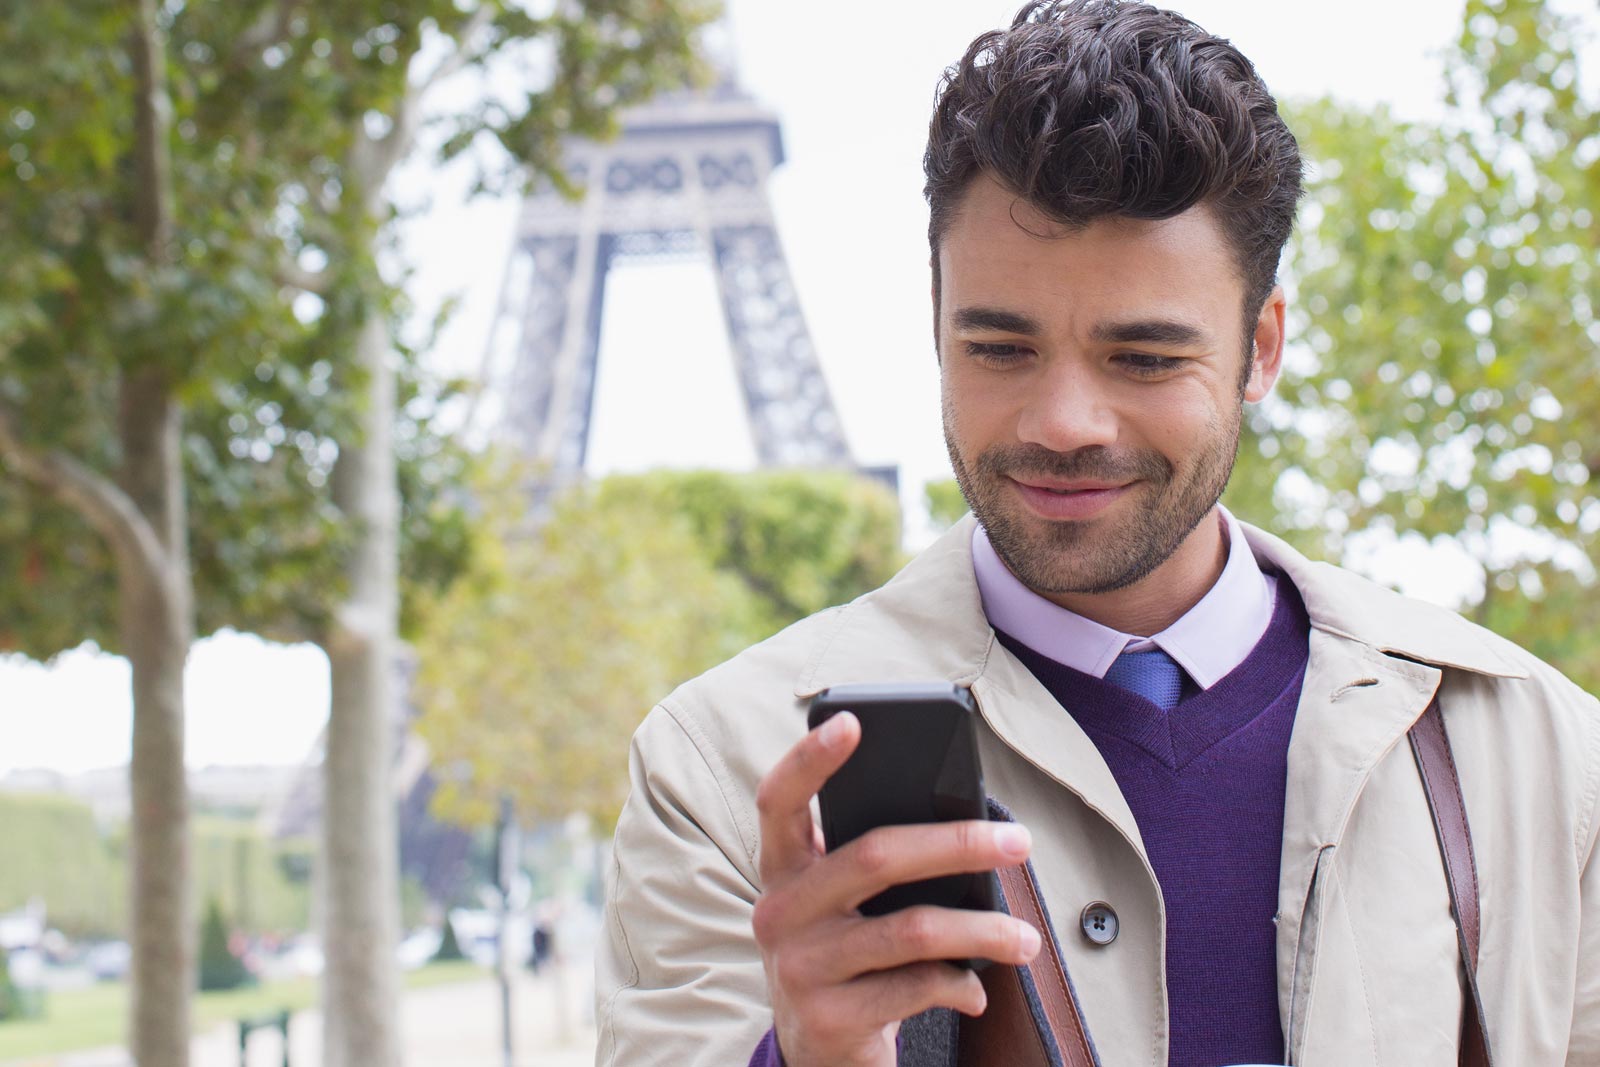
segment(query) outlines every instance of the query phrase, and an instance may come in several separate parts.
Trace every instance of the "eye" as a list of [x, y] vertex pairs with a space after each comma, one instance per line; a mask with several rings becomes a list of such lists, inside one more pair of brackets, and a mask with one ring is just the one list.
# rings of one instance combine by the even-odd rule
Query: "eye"
[[968, 356], [979, 361], [993, 365], [1002, 365], [1016, 362], [1027, 356], [1031, 350], [1015, 344], [999, 344], [968, 342], [966, 348]]
[[1176, 369], [1184, 361], [1180, 358], [1154, 355], [1145, 353], [1131, 353], [1117, 356], [1116, 359], [1138, 376], [1155, 377]]

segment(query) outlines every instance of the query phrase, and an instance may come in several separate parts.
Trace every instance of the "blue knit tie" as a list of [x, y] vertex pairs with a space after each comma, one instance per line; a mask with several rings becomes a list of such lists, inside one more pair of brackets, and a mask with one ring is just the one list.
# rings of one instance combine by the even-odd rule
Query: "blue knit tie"
[[1179, 701], [1182, 692], [1184, 675], [1177, 663], [1163, 650], [1157, 648], [1138, 652], [1123, 652], [1108, 669], [1104, 677], [1106, 681], [1144, 697], [1165, 711], [1170, 711]]

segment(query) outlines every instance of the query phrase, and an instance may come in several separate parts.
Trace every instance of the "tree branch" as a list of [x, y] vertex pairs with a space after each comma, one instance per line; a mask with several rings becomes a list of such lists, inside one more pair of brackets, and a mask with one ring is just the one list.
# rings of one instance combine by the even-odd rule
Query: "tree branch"
[[326, 270], [311, 271], [290, 260], [286, 260], [277, 268], [276, 277], [281, 286], [297, 289], [320, 296], [326, 294], [331, 284], [329, 274]]
[[374, 139], [359, 130], [350, 153], [351, 168], [367, 195], [369, 212], [376, 214], [380, 205], [381, 189], [389, 174], [412, 148], [420, 121], [422, 100], [434, 85], [462, 69], [480, 55], [473, 41], [492, 21], [497, 5], [484, 0], [468, 19], [456, 36], [456, 47], [432, 72], [408, 88], [394, 111], [390, 130], [382, 138]]
[[415, 87], [406, 92], [396, 109], [392, 127], [385, 136], [374, 142], [368, 142], [371, 146], [368, 188], [377, 196], [385, 179], [410, 150], [414, 142], [420, 118], [422, 92]]
[[494, 5], [485, 0], [472, 14], [456, 36], [456, 46], [448, 56], [436, 66], [434, 70], [422, 79], [415, 88], [419, 96], [425, 94], [435, 85], [458, 72], [478, 57], [479, 51], [471, 41], [491, 23], [494, 15]]
[[233, 54], [235, 65], [241, 65], [269, 46], [287, 39], [291, 17], [299, 5], [298, 0], [281, 0], [264, 11], [255, 23], [236, 39]]
[[147, 576], [159, 580], [165, 575], [167, 555], [154, 529], [138, 510], [131, 498], [114, 484], [69, 455], [56, 450], [41, 452], [26, 445], [18, 438], [10, 412], [0, 406], [0, 456], [15, 473], [52, 493], [77, 512], [102, 535], [125, 564], [140, 568]]
[[382, 191], [387, 177], [410, 149], [414, 141], [419, 119], [421, 91], [414, 87], [406, 92], [395, 109], [391, 127], [385, 136], [375, 139], [361, 129], [357, 129], [350, 149], [348, 169], [364, 201], [364, 207], [370, 216], [379, 217], [383, 206]]

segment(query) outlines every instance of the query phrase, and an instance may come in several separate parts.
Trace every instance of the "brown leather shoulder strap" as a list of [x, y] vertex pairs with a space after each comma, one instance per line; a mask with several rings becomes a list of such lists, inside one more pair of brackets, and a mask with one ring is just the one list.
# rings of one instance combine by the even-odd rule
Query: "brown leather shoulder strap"
[[1491, 1067], [1485, 1015], [1477, 979], [1480, 926], [1479, 895], [1473, 846], [1458, 775], [1437, 696], [1409, 732], [1409, 741], [1422, 779], [1443, 859], [1465, 972], [1467, 1003], [1463, 1011], [1459, 1064], [1463, 1067]]
[[956, 1067], [988, 1067], [993, 1064], [1008, 1067], [1056, 1067], [1029, 1002], [1020, 968], [995, 962], [979, 973], [986, 996], [986, 1010], [977, 1017], [958, 1019]]
[[1000, 881], [1012, 914], [1027, 921], [1040, 932], [1043, 945], [1040, 953], [1028, 967], [1045, 1014], [1067, 1067], [1097, 1067], [1097, 1059], [1090, 1044], [1080, 1006], [1071, 987], [1060, 951], [1040, 898], [1036, 882], [1026, 866], [1000, 869]]
[[[1097, 1058], [1033, 877], [1025, 866], [1002, 868], [997, 872], [1007, 911], [1040, 931], [1044, 949], [1026, 969], [996, 964], [985, 969], [982, 978], [991, 1003], [980, 1020], [962, 1020], [962, 1063], [1013, 1065], [1043, 1064], [1051, 1062], [1035, 1021], [1026, 986], [1030, 986], [1065, 1067], [1099, 1067]], [[1005, 1041], [1005, 1051], [996, 1042]]]

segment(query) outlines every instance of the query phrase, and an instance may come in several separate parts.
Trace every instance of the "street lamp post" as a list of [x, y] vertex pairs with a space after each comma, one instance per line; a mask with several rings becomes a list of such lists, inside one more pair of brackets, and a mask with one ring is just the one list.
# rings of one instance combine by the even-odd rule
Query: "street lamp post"
[[500, 897], [498, 933], [497, 975], [500, 988], [502, 1013], [502, 1046], [504, 1067], [514, 1067], [512, 996], [511, 986], [513, 970], [517, 965], [510, 946], [512, 899], [520, 864], [520, 839], [511, 798], [502, 794], [495, 832], [496, 882]]

